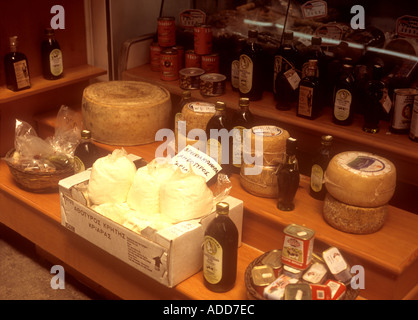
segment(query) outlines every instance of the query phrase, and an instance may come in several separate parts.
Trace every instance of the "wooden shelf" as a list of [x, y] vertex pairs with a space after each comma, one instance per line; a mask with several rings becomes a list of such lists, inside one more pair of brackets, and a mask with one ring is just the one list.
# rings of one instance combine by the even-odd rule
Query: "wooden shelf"
[[62, 78], [55, 80], [46, 80], [41, 76], [35, 77], [31, 79], [31, 88], [15, 92], [8, 89], [4, 86], [0, 86], [0, 107], [6, 103], [15, 101], [41, 93], [68, 86], [79, 82], [97, 77], [106, 74], [106, 70], [88, 65], [83, 65], [67, 69], [66, 69]]
[[[326, 108], [321, 116], [314, 120], [309, 120], [297, 117], [295, 110], [283, 111], [276, 110], [273, 94], [269, 92], [264, 92], [262, 100], [251, 102], [250, 107], [251, 113], [277, 123], [289, 131], [291, 135], [304, 135], [304, 138], [298, 140], [307, 151], [315, 151], [319, 143], [319, 136], [326, 134], [332, 134], [336, 141], [344, 143], [344, 148], [359, 149], [379, 154], [388, 158], [394, 162], [398, 170], [398, 179], [418, 187], [418, 171], [415, 167], [418, 163], [418, 143], [411, 141], [407, 135], [400, 135], [389, 133], [389, 123], [381, 120], [379, 133], [375, 134], [366, 133], [362, 131], [363, 118], [356, 115], [353, 124], [349, 126], [339, 126], [331, 122], [331, 110]], [[123, 80], [151, 81], [163, 86], [173, 94], [180, 95], [183, 90], [179, 86], [178, 81], [160, 81], [159, 73], [151, 71], [150, 66], [146, 64], [123, 72]], [[227, 83], [226, 94], [216, 97], [203, 97], [198, 90], [192, 90], [192, 97], [213, 102], [220, 100], [224, 101], [230, 109], [238, 109], [239, 93], [233, 91], [229, 83]]]

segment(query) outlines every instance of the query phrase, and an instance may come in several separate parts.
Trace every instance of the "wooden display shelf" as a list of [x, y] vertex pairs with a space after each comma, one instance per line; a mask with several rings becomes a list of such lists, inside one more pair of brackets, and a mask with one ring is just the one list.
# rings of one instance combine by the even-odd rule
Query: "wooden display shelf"
[[5, 86], [0, 86], [0, 108], [7, 103], [16, 101], [20, 99], [32, 96], [40, 93], [49, 91], [71, 85], [79, 82], [97, 77], [106, 73], [107, 71], [103, 69], [88, 65], [81, 65], [73, 68], [65, 69], [65, 71], [62, 78], [55, 80], [47, 80], [40, 76], [31, 78], [31, 88], [15, 92], [10, 90]]
[[[276, 200], [256, 197], [241, 188], [238, 175], [231, 176], [232, 187], [231, 195], [244, 201], [243, 245], [239, 250], [239, 260], [237, 284], [233, 290], [224, 294], [215, 294], [206, 289], [203, 284], [201, 271], [178, 285], [173, 289], [169, 289], [152, 280], [100, 249], [62, 227], [60, 221], [59, 195], [55, 193], [47, 194], [34, 194], [19, 189], [14, 182], [3, 160], [0, 166], [0, 199], [3, 209], [0, 213], [0, 222], [18, 232], [41, 248], [84, 276], [118, 297], [130, 299], [247, 299], [243, 276], [247, 265], [265, 251], [282, 247], [283, 228], [292, 222], [314, 229], [316, 233], [315, 247], [321, 250], [331, 246], [337, 246], [342, 251], [351, 265], [362, 265], [365, 271], [365, 290], [361, 290], [361, 296], [370, 299], [389, 299], [418, 298], [418, 216], [403, 210], [390, 206], [386, 223], [380, 231], [369, 235], [356, 235], [344, 233], [329, 226], [322, 218], [322, 201], [315, 200], [308, 195], [309, 179], [303, 176], [295, 199], [296, 209], [290, 212], [281, 212], [276, 207]], [[148, 161], [153, 160], [158, 143], [139, 146], [124, 147], [127, 152], [139, 155]], [[117, 147], [97, 144], [110, 152]]]
[[[299, 140], [300, 148], [308, 152], [314, 152], [319, 144], [320, 136], [324, 134], [332, 134], [336, 141], [344, 144], [343, 149], [360, 150], [372, 152], [388, 158], [394, 162], [398, 170], [398, 180], [418, 187], [418, 171], [416, 167], [418, 163], [418, 143], [411, 141], [408, 136], [389, 133], [389, 123], [384, 121], [380, 121], [380, 131], [376, 134], [370, 134], [362, 131], [363, 120], [361, 116], [356, 115], [353, 124], [349, 126], [340, 126], [332, 123], [330, 108], [326, 108], [321, 116], [314, 120], [309, 120], [297, 117], [294, 109], [286, 111], [280, 111], [276, 109], [273, 94], [269, 92], [264, 92], [262, 100], [251, 102], [250, 109], [253, 114], [275, 123], [287, 130]], [[162, 81], [158, 72], [151, 71], [150, 65], [147, 64], [124, 71], [123, 80], [150, 81], [164, 87], [173, 94], [180, 96], [183, 90], [179, 86], [179, 81]], [[198, 90], [191, 90], [193, 98], [214, 102], [220, 100], [224, 101], [230, 109], [238, 109], [239, 93], [233, 91], [229, 83], [227, 83], [225, 95], [215, 97], [203, 97]]]

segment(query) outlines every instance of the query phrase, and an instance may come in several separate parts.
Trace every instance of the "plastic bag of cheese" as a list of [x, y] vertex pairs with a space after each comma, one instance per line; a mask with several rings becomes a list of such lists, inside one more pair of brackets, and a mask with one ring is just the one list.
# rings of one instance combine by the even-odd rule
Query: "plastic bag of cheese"
[[134, 179], [136, 172], [136, 167], [132, 160], [127, 157], [127, 152], [123, 149], [115, 149], [110, 155], [97, 159], [93, 165], [87, 190], [90, 203], [93, 205], [98, 205], [106, 203], [121, 203], [125, 202]]
[[212, 192], [208, 187], [204, 178], [195, 174], [192, 169], [188, 172], [184, 172], [179, 169], [160, 187], [160, 213], [163, 218], [173, 223], [177, 223], [181, 221], [200, 218], [211, 213], [213, 207], [214, 197]]

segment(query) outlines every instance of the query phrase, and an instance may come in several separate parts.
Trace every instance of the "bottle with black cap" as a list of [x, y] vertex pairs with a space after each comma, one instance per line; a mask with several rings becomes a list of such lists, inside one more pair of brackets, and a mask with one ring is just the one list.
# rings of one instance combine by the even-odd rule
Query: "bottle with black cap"
[[323, 135], [321, 138], [321, 145], [316, 156], [313, 160], [311, 168], [310, 185], [310, 195], [314, 198], [320, 200], [324, 200], [326, 192], [326, 188], [324, 182], [324, 174], [329, 162], [332, 157], [332, 150], [331, 150], [333, 139], [332, 135]]

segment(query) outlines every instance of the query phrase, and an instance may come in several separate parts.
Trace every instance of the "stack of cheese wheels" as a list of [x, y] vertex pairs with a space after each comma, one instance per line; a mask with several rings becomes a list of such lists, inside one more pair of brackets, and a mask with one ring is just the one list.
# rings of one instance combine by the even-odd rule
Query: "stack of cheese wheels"
[[[286, 145], [286, 140], [290, 137], [289, 133], [285, 130], [276, 126], [270, 125], [258, 126], [253, 127], [249, 130], [244, 131], [243, 146], [243, 159], [244, 163], [241, 167], [240, 178], [240, 182], [243, 188], [248, 192], [257, 196], [271, 198], [277, 198], [278, 192], [278, 187], [276, 173], [279, 165], [283, 163], [285, 159]], [[252, 163], [247, 163], [250, 159]]]
[[96, 83], [89, 86], [84, 90], [82, 100], [82, 112], [84, 125], [87, 130], [91, 131], [92, 137], [96, 141], [112, 145], [136, 145], [150, 143], [155, 141], [155, 135], [157, 131], [163, 128], [168, 128], [170, 119], [171, 107], [171, 102], [170, 93], [165, 89], [150, 83], [137, 81], [110, 81]]
[[365, 152], [347, 151], [338, 154], [332, 158], [325, 172], [325, 183], [328, 193], [324, 202], [323, 215], [325, 220], [332, 226], [344, 232], [360, 234], [366, 234], [378, 231], [383, 225], [386, 219], [389, 201], [392, 197], [394, 193], [396, 185], [396, 168], [392, 162], [384, 158], [377, 155]]

